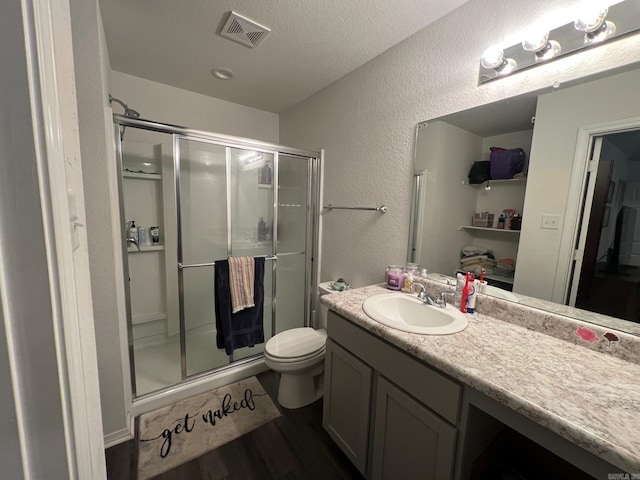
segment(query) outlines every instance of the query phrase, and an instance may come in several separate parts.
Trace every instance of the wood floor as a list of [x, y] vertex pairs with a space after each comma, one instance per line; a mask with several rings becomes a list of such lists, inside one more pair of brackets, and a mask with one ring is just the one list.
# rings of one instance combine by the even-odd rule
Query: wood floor
[[[159, 476], [153, 480], [247, 480], [284, 479], [299, 480], [318, 479], [364, 479], [329, 437], [322, 427], [322, 400], [300, 409], [288, 410], [280, 407], [276, 401], [278, 376], [274, 371], [260, 373], [257, 377], [283, 415], [248, 434]], [[106, 450], [107, 476], [108, 480], [136, 480], [136, 439]]]

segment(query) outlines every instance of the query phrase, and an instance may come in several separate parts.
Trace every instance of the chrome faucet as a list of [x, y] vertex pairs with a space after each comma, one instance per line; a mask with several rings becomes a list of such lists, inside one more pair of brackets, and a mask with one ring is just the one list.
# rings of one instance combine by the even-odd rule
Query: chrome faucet
[[417, 298], [424, 303], [428, 303], [431, 300], [429, 296], [427, 295], [425, 286], [421, 283], [416, 281], [414, 281], [411, 286], [411, 290], [413, 293], [415, 287], [417, 286], [421, 288], [421, 291], [418, 293]]
[[139, 252], [141, 249], [138, 243], [138, 241], [133, 238], [126, 238], [127, 245], [127, 247], [129, 243], [133, 243]]
[[441, 293], [439, 297], [435, 298], [431, 296], [426, 293], [426, 287], [422, 283], [418, 282], [414, 282], [411, 287], [411, 292], [417, 284], [421, 289], [417, 296], [418, 299], [424, 303], [434, 306], [437, 306], [442, 308], [446, 308], [447, 304], [446, 300], [446, 296], [450, 296], [454, 297], [456, 295], [452, 292], [445, 292]]

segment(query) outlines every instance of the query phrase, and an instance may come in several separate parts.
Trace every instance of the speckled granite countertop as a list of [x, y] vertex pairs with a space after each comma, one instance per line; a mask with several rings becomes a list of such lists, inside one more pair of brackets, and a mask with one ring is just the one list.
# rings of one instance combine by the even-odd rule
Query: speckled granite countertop
[[342, 316], [388, 342], [552, 431], [627, 472], [640, 474], [640, 365], [617, 357], [581, 346], [529, 328], [478, 313], [469, 316], [469, 326], [463, 331], [454, 335], [434, 336], [412, 334], [387, 327], [369, 318], [362, 309], [362, 302], [370, 296], [390, 292], [380, 284], [321, 297], [321, 302]]

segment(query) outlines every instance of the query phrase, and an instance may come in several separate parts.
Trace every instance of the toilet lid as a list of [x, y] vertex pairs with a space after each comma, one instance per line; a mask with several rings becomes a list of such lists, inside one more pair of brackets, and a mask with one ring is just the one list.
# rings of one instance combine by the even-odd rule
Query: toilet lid
[[305, 327], [287, 330], [276, 335], [267, 341], [265, 348], [265, 352], [269, 355], [275, 358], [294, 358], [312, 355], [325, 348], [326, 336], [310, 327]]

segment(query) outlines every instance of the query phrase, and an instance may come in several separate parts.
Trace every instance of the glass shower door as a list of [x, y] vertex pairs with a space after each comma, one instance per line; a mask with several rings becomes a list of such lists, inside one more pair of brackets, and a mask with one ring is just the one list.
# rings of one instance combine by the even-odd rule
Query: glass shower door
[[[265, 343], [272, 336], [273, 314], [274, 303], [272, 299], [274, 262], [273, 258], [274, 224], [274, 173], [276, 169], [274, 153], [237, 148], [230, 148], [230, 172], [229, 193], [231, 218], [230, 223], [231, 229], [230, 256], [265, 256], [263, 326]], [[234, 350], [233, 358], [236, 360], [262, 354], [264, 350], [264, 343], [249, 347]]]
[[[273, 256], [273, 184], [274, 154], [240, 149], [192, 139], [180, 138], [178, 142], [180, 233], [183, 311], [186, 372], [188, 376], [224, 366], [238, 359], [262, 354], [264, 344], [238, 349], [230, 356], [216, 346], [216, 333], [214, 287], [214, 263], [230, 256]], [[266, 342], [272, 331], [272, 282], [273, 260], [269, 259], [265, 263], [265, 296], [263, 322]]]
[[309, 158], [280, 154], [278, 160], [277, 242], [276, 251], [278, 259], [276, 299], [277, 309], [276, 333], [304, 326], [307, 315], [307, 291], [311, 275], [308, 255], [312, 250], [309, 244], [312, 226], [310, 222], [311, 217], [308, 213], [310, 206], [309, 178], [311, 165]]
[[190, 375], [227, 365], [230, 361], [224, 350], [216, 349], [214, 286], [214, 266], [196, 266], [227, 258], [227, 193], [226, 170], [226, 147], [217, 144], [178, 138], [179, 157], [177, 162], [179, 192], [178, 196], [179, 210], [179, 249], [181, 253], [181, 263], [186, 267], [181, 270], [182, 281], [181, 286], [184, 328], [183, 337], [186, 359], [186, 374]]

